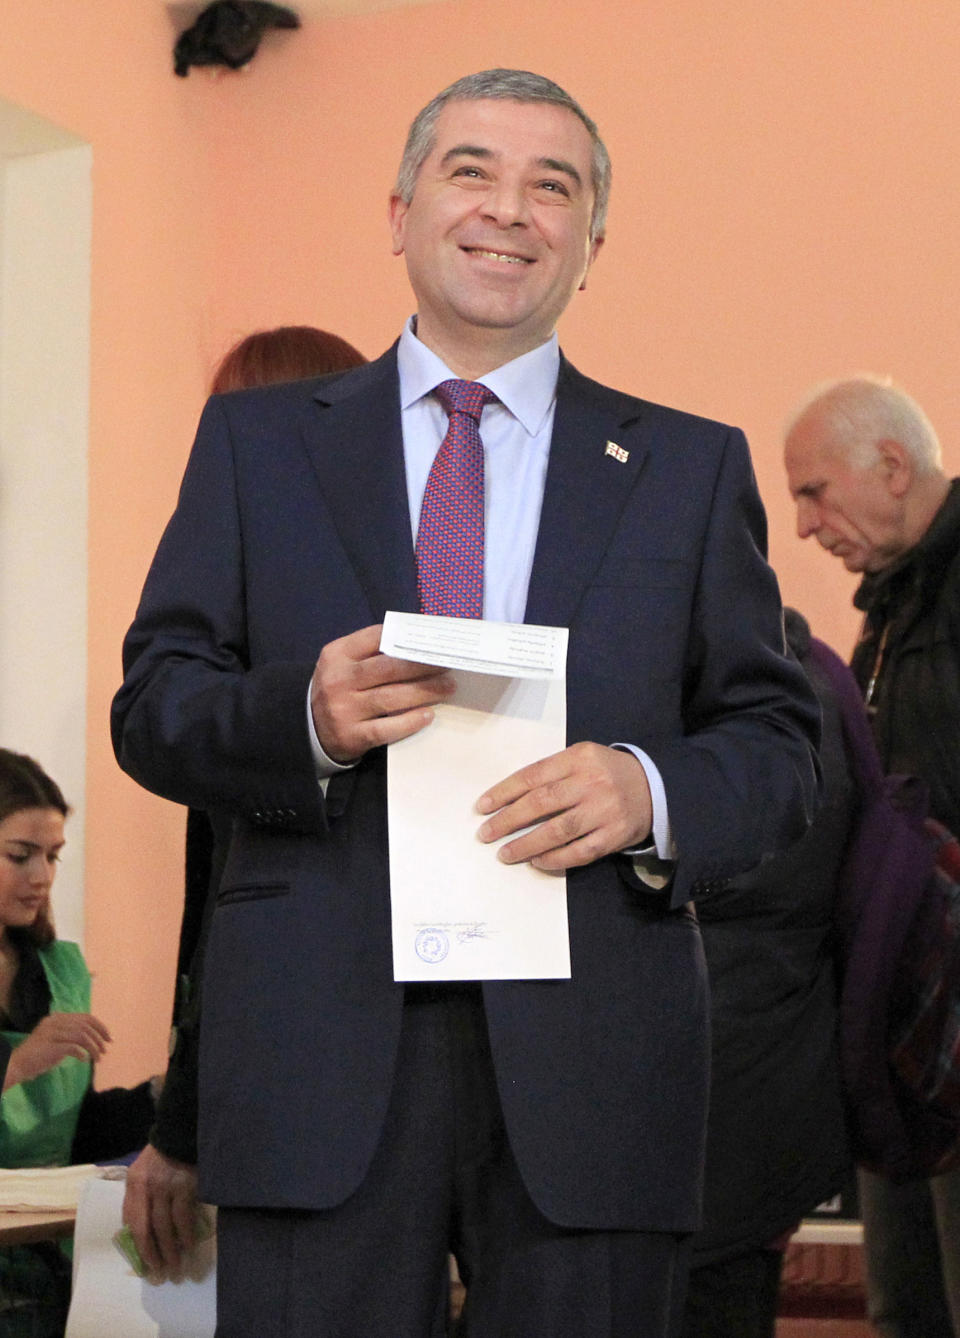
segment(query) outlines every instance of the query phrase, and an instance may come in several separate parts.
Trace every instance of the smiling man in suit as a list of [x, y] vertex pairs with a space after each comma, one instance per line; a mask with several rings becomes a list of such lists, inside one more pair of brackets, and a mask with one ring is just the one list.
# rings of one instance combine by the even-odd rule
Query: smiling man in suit
[[[740, 432], [629, 397], [582, 377], [559, 353], [554, 326], [602, 248], [610, 164], [594, 123], [558, 85], [529, 72], [496, 70], [458, 80], [413, 121], [389, 212], [395, 253], [404, 255], [418, 308], [396, 346], [375, 363], [343, 376], [213, 399], [205, 410], [176, 511], [161, 542], [125, 647], [125, 681], [113, 708], [119, 762], [150, 790], [229, 818], [231, 833], [204, 964], [200, 1088], [200, 1191], [219, 1206], [219, 1336], [436, 1338], [446, 1330], [446, 1252], [454, 1250], [467, 1288], [466, 1321], [472, 1338], [665, 1338], [684, 1283], [687, 1235], [697, 1226], [707, 1087], [706, 981], [692, 899], [794, 840], [814, 804], [817, 712], [798, 667], [785, 655], [776, 583], [764, 559], [765, 524]], [[390, 744], [428, 727], [451, 688], [446, 674], [378, 653], [383, 612], [434, 607], [418, 531], [425, 528], [434, 467], [454, 436], [451, 382], [469, 381], [482, 441], [483, 550], [474, 610], [489, 618], [569, 627], [567, 747], [477, 795], [478, 835], [495, 858], [567, 873], [572, 979], [406, 985], [393, 981], [385, 776]]]

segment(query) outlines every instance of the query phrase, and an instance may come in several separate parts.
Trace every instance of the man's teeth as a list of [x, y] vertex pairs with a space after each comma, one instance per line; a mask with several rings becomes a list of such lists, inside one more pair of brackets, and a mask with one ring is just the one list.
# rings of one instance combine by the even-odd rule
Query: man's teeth
[[529, 263], [525, 258], [496, 252], [479, 248], [473, 248], [473, 253], [477, 255], [505, 263], [512, 264], [524, 264]]

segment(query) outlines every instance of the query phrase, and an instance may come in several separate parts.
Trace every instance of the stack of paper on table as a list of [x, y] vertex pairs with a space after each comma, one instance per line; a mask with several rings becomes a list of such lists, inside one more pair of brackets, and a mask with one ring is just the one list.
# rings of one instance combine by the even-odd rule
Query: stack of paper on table
[[0, 1211], [51, 1212], [76, 1210], [83, 1185], [98, 1170], [92, 1163], [60, 1167], [0, 1169]]

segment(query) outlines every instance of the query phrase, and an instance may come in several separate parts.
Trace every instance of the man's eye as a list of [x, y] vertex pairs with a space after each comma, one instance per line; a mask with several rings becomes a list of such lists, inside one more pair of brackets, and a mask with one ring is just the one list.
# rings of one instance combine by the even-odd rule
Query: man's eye
[[22, 866], [26, 864], [28, 857], [26, 854], [15, 854], [11, 852], [8, 852], [6, 857], [13, 864]]
[[481, 178], [481, 170], [475, 166], [466, 165], [457, 169], [453, 175], [463, 177], [465, 176], [475, 178]]
[[551, 180], [547, 180], [540, 183], [541, 188], [550, 193], [557, 193], [565, 195], [569, 195], [569, 191], [566, 184], [561, 181]]

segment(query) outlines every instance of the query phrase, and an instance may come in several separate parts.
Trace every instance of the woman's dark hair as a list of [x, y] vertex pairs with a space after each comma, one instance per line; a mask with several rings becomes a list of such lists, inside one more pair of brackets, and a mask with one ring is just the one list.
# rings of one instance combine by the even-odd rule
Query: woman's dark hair
[[258, 387], [340, 371], [365, 364], [369, 360], [348, 342], [336, 335], [310, 326], [283, 326], [276, 329], [255, 332], [242, 339], [227, 352], [215, 374], [211, 386], [211, 393], [217, 394], [242, 389]]
[[[66, 818], [70, 810], [59, 787], [31, 757], [0, 747], [0, 822], [26, 809], [53, 808]], [[44, 946], [56, 938], [49, 906], [40, 911], [33, 923], [22, 933], [38, 946]]]

